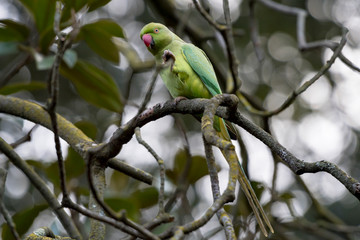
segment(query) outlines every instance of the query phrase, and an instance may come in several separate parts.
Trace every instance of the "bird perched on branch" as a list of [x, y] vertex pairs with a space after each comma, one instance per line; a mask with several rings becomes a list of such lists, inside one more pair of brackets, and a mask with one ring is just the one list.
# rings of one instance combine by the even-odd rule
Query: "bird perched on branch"
[[[175, 98], [185, 97], [190, 99], [195, 98], [211, 98], [216, 95], [222, 93], [219, 85], [212, 65], [204, 52], [193, 44], [185, 42], [165, 26], [159, 23], [150, 23], [142, 28], [140, 36], [149, 51], [154, 55], [157, 65], [166, 65], [160, 71], [160, 75], [171, 95]], [[271, 225], [250, 184], [239, 162], [238, 168], [239, 170], [239, 180], [241, 187], [247, 198], [253, 210], [261, 229], [265, 236], [267, 236], [266, 224], [273, 233]], [[224, 120], [216, 116], [214, 119], [214, 127], [220, 137], [231, 142], [229, 131], [227, 131], [232, 129], [231, 124], [227, 126]]]

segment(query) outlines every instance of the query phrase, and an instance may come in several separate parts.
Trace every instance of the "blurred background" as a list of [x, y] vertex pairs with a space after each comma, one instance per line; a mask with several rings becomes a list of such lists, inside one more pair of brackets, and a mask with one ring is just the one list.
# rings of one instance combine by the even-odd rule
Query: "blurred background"
[[[120, 113], [100, 105], [84, 97], [79, 86], [63, 72], [60, 82], [59, 102], [56, 111], [72, 122], [99, 143], [107, 141], [119, 125], [126, 123], [134, 116], [146, 93], [153, 73], [153, 58], [139, 37], [140, 29], [149, 22], [159, 22], [166, 25], [186, 41], [193, 43], [206, 51], [215, 68], [224, 93], [232, 87], [225, 42], [222, 37], [199, 13], [190, 0], [111, 0], [94, 9], [84, 6], [75, 12], [80, 27], [104, 19], [111, 19], [119, 25], [123, 32], [116, 45], [120, 58], [111, 61], [99, 51], [111, 51], [103, 41], [90, 34], [77, 38], [71, 47], [77, 59], [84, 61], [107, 73], [115, 82], [119, 92]], [[275, 239], [359, 239], [360, 210], [359, 201], [336, 179], [326, 173], [306, 174], [298, 177], [283, 164], [278, 162], [265, 145], [239, 127], [246, 149], [236, 149], [242, 154], [245, 168], [261, 201], [276, 223], [274, 228], [281, 232]], [[360, 74], [338, 59], [331, 68], [292, 104], [284, 111], [270, 118], [263, 118], [240, 106], [244, 115], [258, 125], [270, 131], [275, 138], [298, 158], [308, 162], [326, 160], [334, 163], [354, 178], [360, 179], [360, 151], [359, 147], [360, 127]], [[242, 83], [241, 90], [260, 108], [272, 110], [280, 106], [291, 92], [313, 77], [333, 54], [332, 50], [324, 47], [302, 51], [298, 47], [296, 16], [271, 9], [259, 1], [229, 0], [237, 57], [240, 62], [239, 72]], [[164, 160], [167, 170], [166, 192], [168, 200], [174, 194], [176, 187], [182, 184], [187, 186], [184, 193], [180, 194], [170, 209], [180, 223], [200, 216], [213, 201], [207, 172], [197, 171], [205, 165], [204, 152], [199, 123], [191, 117], [175, 114], [145, 125], [141, 130], [143, 137]], [[343, 28], [348, 28], [347, 41], [342, 53], [356, 66], [360, 67], [360, 1], [322, 0], [304, 1], [285, 0], [276, 2], [307, 11], [305, 34], [307, 42], [324, 40], [339, 43]], [[110, 169], [107, 170], [108, 187], [105, 200], [116, 210], [126, 209], [130, 217], [142, 223], [156, 216], [159, 184], [158, 166], [152, 156], [133, 138], [121, 151], [117, 158], [154, 174], [156, 180], [151, 187]], [[0, 92], [39, 103], [44, 105], [48, 97], [46, 82], [49, 76], [49, 69], [40, 66], [34, 55], [18, 49], [12, 39], [7, 39], [6, 23], [0, 22], [0, 80], [22, 61], [27, 61], [6, 84], [0, 81]], [[5, 114], [0, 114], [0, 136], [10, 143], [15, 142], [31, 130], [31, 140], [17, 147], [16, 152], [36, 169], [55, 193], [60, 194], [53, 135], [49, 130], [25, 120]], [[49, 209], [44, 205], [44, 201], [20, 170], [10, 164], [4, 155], [0, 155], [0, 167], [9, 169], [3, 200], [9, 211], [22, 219], [26, 213], [30, 222], [24, 232], [29, 232], [40, 226], [50, 226], [61, 234], [63, 229]], [[22, 43], [35, 49], [44, 58], [53, 54], [57, 47], [50, 43], [45, 51], [36, 45], [43, 36], [39, 32], [39, 22], [24, 1], [2, 0], [0, 4], [0, 20], [9, 19], [27, 26], [30, 31]], [[68, 183], [75, 199], [86, 205], [89, 193], [87, 186], [83, 160], [62, 141], [62, 147], [68, 168]], [[241, 193], [234, 204], [229, 204], [227, 210], [233, 214], [237, 229], [247, 229], [240, 234], [241, 239], [260, 238], [260, 234], [255, 232], [254, 217], [248, 207], [241, 207], [239, 214], [234, 206], [247, 204]], [[209, 223], [189, 237], [189, 239], [223, 239], [221, 228], [215, 216]], [[223, 4], [221, 0], [202, 0], [201, 4], [218, 23], [224, 23]], [[159, 77], [148, 107], [171, 98]], [[185, 182], [179, 183], [188, 148], [194, 162], [194, 173]], [[216, 151], [222, 190], [227, 185], [228, 167], [220, 153]], [[119, 232], [108, 228], [108, 239], [119, 239]], [[18, 84], [25, 87], [7, 93], [5, 87]], [[256, 46], [251, 39], [257, 27], [258, 36]], [[0, 216], [3, 238], [5, 233], [4, 219]], [[73, 25], [62, 28], [64, 32], [71, 32]], [[84, 217], [79, 217], [79, 221], [89, 223]]]

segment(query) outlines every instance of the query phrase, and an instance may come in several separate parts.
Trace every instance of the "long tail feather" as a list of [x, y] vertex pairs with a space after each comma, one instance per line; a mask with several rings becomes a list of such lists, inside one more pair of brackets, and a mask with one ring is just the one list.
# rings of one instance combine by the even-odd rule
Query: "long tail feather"
[[247, 198], [250, 205], [253, 210], [255, 216], [262, 232], [263, 232], [266, 237], [268, 236], [268, 233], [265, 226], [265, 223], [272, 233], [274, 233], [274, 231], [268, 218], [266, 214], [258, 200], [256, 195], [247, 178], [239, 162], [239, 175], [238, 180], [244, 193]]
[[[245, 195], [253, 211], [258, 223], [261, 230], [266, 237], [268, 236], [268, 233], [266, 229], [266, 225], [269, 228], [272, 233], [274, 233], [274, 231], [268, 218], [260, 203], [259, 202], [257, 197], [246, 176], [239, 160], [238, 161], [238, 165], [239, 173], [238, 180], [240, 184], [241, 188]], [[219, 127], [220, 131], [218, 132], [220, 136], [224, 139], [231, 142], [229, 132], [228, 133], [227, 128], [223, 119], [215, 119], [215, 123], [219, 122]], [[224, 152], [222, 151], [223, 155], [225, 156]]]

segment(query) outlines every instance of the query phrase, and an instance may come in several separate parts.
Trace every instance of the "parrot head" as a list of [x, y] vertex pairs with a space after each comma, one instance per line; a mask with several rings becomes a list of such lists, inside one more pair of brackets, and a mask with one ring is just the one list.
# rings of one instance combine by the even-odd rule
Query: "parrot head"
[[164, 49], [167, 45], [171, 43], [173, 37], [173, 33], [165, 26], [163, 24], [157, 23], [149, 23], [143, 27], [140, 33], [140, 38], [141, 38], [148, 49], [153, 55], [156, 55], [160, 50]]

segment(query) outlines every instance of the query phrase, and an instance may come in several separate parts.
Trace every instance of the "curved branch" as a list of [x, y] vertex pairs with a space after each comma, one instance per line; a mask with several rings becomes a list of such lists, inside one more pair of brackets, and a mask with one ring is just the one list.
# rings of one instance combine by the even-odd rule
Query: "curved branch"
[[[51, 122], [48, 112], [41, 106], [35, 103], [15, 97], [0, 95], [0, 112], [19, 117], [33, 122], [51, 130], [52, 129]], [[97, 146], [95, 142], [84, 134], [83, 132], [70, 122], [58, 114], [57, 119], [59, 132], [59, 136], [63, 139], [78, 153], [85, 159], [87, 151]], [[109, 167], [122, 172], [130, 176], [151, 185], [152, 178], [151, 174], [137, 168], [135, 168], [123, 162], [114, 160], [109, 160], [107, 163]]]
[[343, 35], [338, 47], [337, 47], [332, 56], [313, 77], [301, 85], [298, 89], [294, 90], [280, 106], [276, 109], [269, 111], [261, 111], [254, 108], [242, 93], [238, 91], [237, 94], [240, 100], [245, 107], [250, 112], [260, 116], [269, 117], [280, 113], [290, 106], [296, 99], [297, 97], [305, 91], [330, 69], [335, 61], [340, 55], [342, 50], [346, 43], [346, 35], [347, 31], [345, 29]]
[[[211, 145], [207, 143], [204, 138], [204, 144], [205, 152], [207, 163], [208, 168], [211, 181], [211, 185], [213, 196], [214, 201], [220, 197], [220, 192], [219, 181], [217, 172], [216, 167], [215, 158], [212, 151]], [[236, 239], [236, 237], [233, 224], [231, 219], [227, 212], [222, 208], [216, 212], [217, 216], [223, 227], [226, 237], [226, 239]]]
[[193, 0], [193, 2], [196, 8], [205, 19], [215, 28], [219, 31], [223, 31], [227, 29], [227, 26], [220, 24], [217, 23], [206, 10], [202, 7], [198, 1], [199, 0]]
[[[25, 119], [33, 122], [51, 130], [52, 128], [51, 121], [48, 112], [41, 106], [35, 103], [25, 100], [14, 97], [0, 95], [0, 112], [5, 113]], [[63, 139], [77, 152], [83, 157], [88, 148], [92, 147], [95, 143], [80, 130], [67, 120], [59, 115], [57, 115], [57, 119], [59, 131], [59, 136]]]
[[[192, 100], [183, 100], [179, 102], [171, 101], [156, 105], [130, 121], [129, 123], [117, 129], [108, 143], [93, 147], [94, 142], [67, 120], [58, 115], [59, 131], [59, 135], [73, 147], [78, 152], [82, 155], [87, 150], [92, 147], [97, 156], [107, 159], [114, 157], [121, 149], [123, 144], [127, 143], [132, 138], [135, 128], [143, 126], [148, 123], [163, 117], [172, 113], [193, 114], [198, 114], [203, 112], [210, 100], [206, 99], [194, 99]], [[321, 162], [311, 163], [307, 163], [295, 157], [284, 147], [280, 144], [270, 135], [250, 121], [241, 115], [240, 111], [232, 112], [221, 106], [217, 111], [217, 115], [240, 126], [260, 140], [266, 145], [284, 161], [293, 172], [299, 175], [308, 172], [313, 173], [321, 171], [326, 171], [337, 179], [356, 197], [360, 200], [360, 183], [355, 179], [343, 172], [341, 169], [330, 164], [322, 164]], [[0, 112], [6, 113], [26, 119], [39, 124], [50, 129], [50, 120], [46, 111], [40, 106], [34, 103], [14, 97], [0, 95]], [[230, 96], [225, 93], [224, 96]]]
[[[295, 157], [295, 156], [279, 143], [269, 134], [265, 131], [241, 115], [240, 111], [232, 111], [224, 107], [219, 107], [215, 114], [238, 125], [260, 140], [272, 150], [276, 154], [280, 157], [283, 161], [294, 173], [299, 175], [307, 172], [312, 173], [323, 171], [326, 171], [342, 183], [354, 196], [360, 200], [360, 184], [357, 180], [343, 172], [340, 168], [333, 164], [323, 164], [323, 162], [308, 163]], [[193, 115], [203, 113], [206, 106], [212, 101], [208, 99], [193, 99], [191, 100], [183, 100], [179, 102], [173, 101], [169, 101], [154, 106], [132, 120], [127, 124], [117, 129], [108, 143], [103, 145], [97, 149], [97, 155], [104, 157], [113, 157], [119, 152], [123, 144], [127, 143], [133, 136], [135, 128], [143, 126], [148, 123], [156, 120], [172, 113], [193, 114]], [[233, 95], [223, 94], [230, 102]], [[229, 106], [230, 105], [225, 102], [225, 105]]]
[[[306, 11], [300, 8], [287, 6], [270, 0], [257, 0], [262, 4], [267, 7], [286, 14], [296, 15], [297, 19], [297, 32], [298, 48], [303, 51], [308, 50], [325, 47], [335, 51], [337, 44], [333, 42], [326, 40], [307, 42], [305, 37], [306, 33], [305, 29], [307, 13]], [[352, 69], [356, 71], [360, 71], [360, 68], [356, 66], [342, 54], [341, 54], [340, 58], [342, 62]]]

